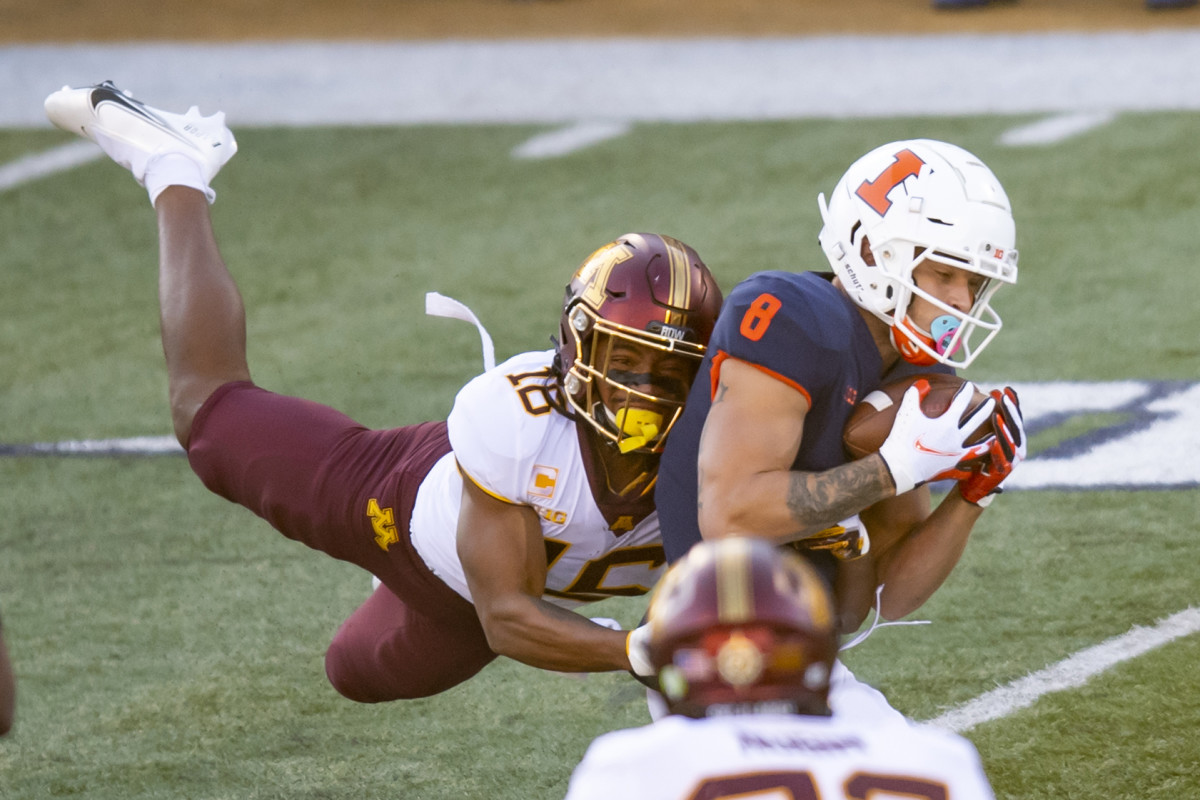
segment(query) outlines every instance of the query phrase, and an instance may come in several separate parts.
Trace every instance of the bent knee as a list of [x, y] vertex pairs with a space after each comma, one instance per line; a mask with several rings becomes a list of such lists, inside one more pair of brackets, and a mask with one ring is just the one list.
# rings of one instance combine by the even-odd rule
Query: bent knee
[[369, 639], [358, 635], [344, 626], [334, 638], [325, 655], [325, 667], [327, 678], [338, 693], [351, 700], [363, 703], [372, 703], [429, 697], [451, 689], [474, 676], [497, 656], [485, 646], [482, 635], [468, 637], [462, 642], [444, 638], [440, 641], [427, 641], [402, 647], [393, 639]]
[[235, 380], [248, 379], [235, 376], [207, 379], [196, 377], [182, 377], [172, 374], [169, 378], [169, 398], [171, 415], [174, 432], [178, 441], [186, 450], [190, 440], [193, 423], [202, 406], [215, 391], [222, 386]]
[[325, 670], [329, 682], [338, 693], [350, 700], [368, 704], [432, 696], [447, 688], [434, 676], [423, 675], [421, 670], [410, 671], [399, 665], [378, 660], [373, 653], [363, 653], [360, 649], [335, 637], [325, 655]]

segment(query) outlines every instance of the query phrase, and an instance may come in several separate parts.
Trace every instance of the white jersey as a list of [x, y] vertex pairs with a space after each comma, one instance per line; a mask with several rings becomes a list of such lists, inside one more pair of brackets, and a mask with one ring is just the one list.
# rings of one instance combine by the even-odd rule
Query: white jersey
[[411, 539], [418, 553], [434, 573], [468, 601], [472, 599], [455, 545], [462, 488], [460, 469], [486, 492], [506, 502], [532, 507], [539, 514], [549, 562], [544, 599], [567, 608], [611, 596], [644, 594], [655, 584], [666, 564], [656, 512], [639, 521], [616, 520], [611, 530], [592, 494], [580, 448], [576, 423], [553, 408], [550, 399], [555, 385], [549, 369], [555, 351], [521, 353], [467, 383], [458, 394], [447, 422], [452, 451], [437, 463], [420, 486], [411, 519]]
[[954, 733], [893, 718], [870, 721], [771, 714], [696, 720], [672, 716], [644, 727], [605, 734], [593, 742], [571, 778], [566, 800], [715, 800], [719, 798], [793, 798], [797, 800], [861, 800], [896, 797], [908, 800], [993, 800], [993, 794], [974, 745]]

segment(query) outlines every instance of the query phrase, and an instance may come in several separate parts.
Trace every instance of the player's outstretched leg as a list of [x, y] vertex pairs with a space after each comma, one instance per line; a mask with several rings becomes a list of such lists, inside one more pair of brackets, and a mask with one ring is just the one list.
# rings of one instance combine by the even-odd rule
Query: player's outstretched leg
[[230, 381], [250, 380], [245, 354], [245, 317], [240, 294], [220, 255], [212, 229], [208, 206], [215, 196], [208, 184], [238, 149], [222, 113], [203, 118], [194, 107], [182, 116], [149, 107], [108, 82], [84, 88], [65, 88], [50, 95], [44, 103], [48, 117], [58, 127], [94, 141], [115, 161], [129, 170], [147, 190], [158, 214], [160, 249], [160, 315], [175, 433], [186, 447], [193, 418], [205, 399], [219, 386]]

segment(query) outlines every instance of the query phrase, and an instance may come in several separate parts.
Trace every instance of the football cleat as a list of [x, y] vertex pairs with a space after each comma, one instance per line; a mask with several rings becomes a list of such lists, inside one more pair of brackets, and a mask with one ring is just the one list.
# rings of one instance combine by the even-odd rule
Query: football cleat
[[180, 115], [152, 108], [133, 98], [109, 80], [94, 86], [79, 88], [65, 87], [46, 98], [45, 109], [48, 117], [55, 126], [96, 142], [115, 161], [131, 171], [139, 182], [144, 184], [147, 168], [156, 158], [170, 154], [183, 155], [197, 164], [207, 184], [238, 149], [233, 135], [226, 125], [223, 111], [204, 118], [194, 105], [186, 114]]

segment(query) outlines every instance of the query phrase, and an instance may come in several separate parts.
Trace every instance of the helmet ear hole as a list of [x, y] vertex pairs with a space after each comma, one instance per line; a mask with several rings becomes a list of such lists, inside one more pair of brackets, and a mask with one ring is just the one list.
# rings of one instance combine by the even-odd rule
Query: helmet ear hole
[[868, 266], [875, 266], [875, 259], [874, 254], [871, 249], [870, 240], [864, 236], [861, 240], [859, 247], [859, 255], [863, 262]]

